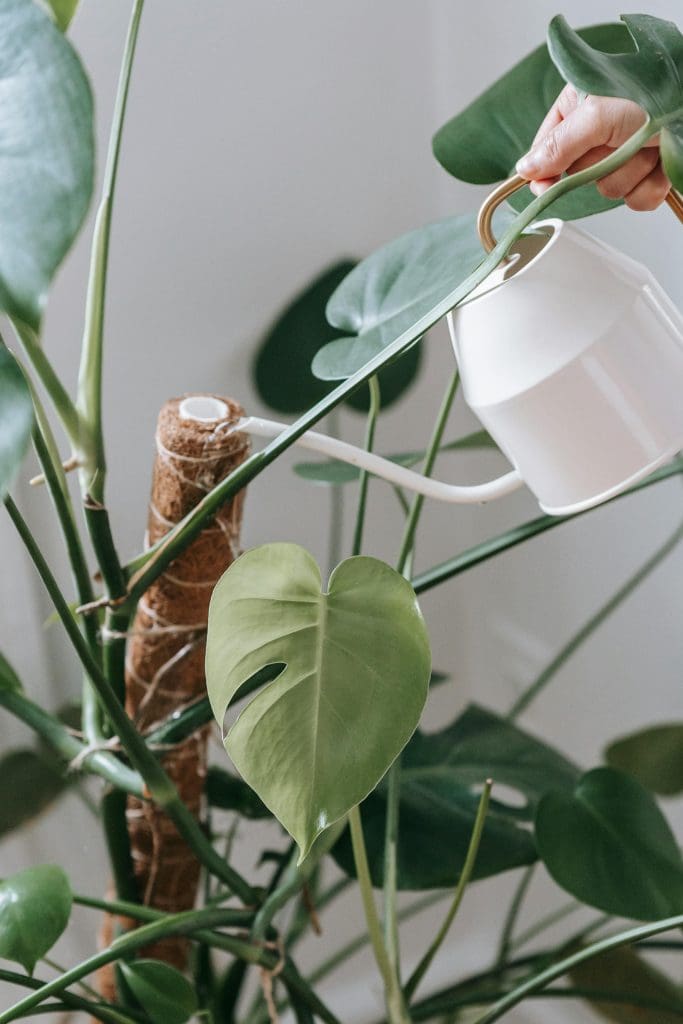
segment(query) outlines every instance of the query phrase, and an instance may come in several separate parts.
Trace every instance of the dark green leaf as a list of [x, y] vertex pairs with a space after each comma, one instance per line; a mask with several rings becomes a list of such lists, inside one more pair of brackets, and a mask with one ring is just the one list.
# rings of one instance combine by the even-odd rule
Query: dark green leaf
[[54, 14], [59, 29], [63, 32], [67, 30], [77, 8], [79, 0], [47, 0]]
[[[334, 460], [303, 462], [295, 465], [294, 470], [301, 478], [317, 483], [340, 485], [358, 480], [361, 472], [360, 468]], [[441, 446], [439, 452], [466, 450], [497, 449], [496, 443], [484, 429]], [[423, 450], [400, 453], [386, 456], [390, 460], [404, 466], [410, 467], [422, 462], [427, 453]]]
[[[405, 889], [437, 888], [454, 885], [464, 862], [478, 806], [478, 789], [489, 776], [496, 783], [516, 788], [526, 799], [524, 807], [512, 806], [499, 800], [491, 801], [473, 876], [480, 879], [531, 862], [537, 858], [531, 834], [520, 825], [520, 818], [529, 817], [529, 809], [548, 788], [572, 788], [579, 772], [557, 752], [485, 709], [472, 704], [451, 726], [435, 734], [416, 733], [402, 755], [398, 856], [399, 886]], [[382, 884], [386, 794], [384, 783], [361, 806], [373, 884]], [[351, 875], [354, 870], [349, 838], [346, 833], [332, 852], [340, 866]]]
[[665, 171], [676, 188], [683, 189], [683, 37], [675, 23], [648, 15], [621, 15], [632, 41], [620, 48], [623, 52], [605, 52], [598, 42], [597, 48], [570, 28], [563, 16], [558, 15], [551, 21], [548, 32], [548, 47], [553, 61], [566, 81], [589, 94], [627, 98], [639, 104], [648, 114], [661, 133], [660, 150]]
[[62, 869], [54, 865], [43, 865], [21, 871], [0, 883], [0, 957], [20, 963], [30, 975], [37, 961], [48, 952], [63, 932], [68, 922], [72, 904], [72, 894], [68, 879]]
[[[33, 407], [31, 395], [22, 371], [11, 353], [0, 344], [0, 501], [5, 497], [12, 485], [25, 454], [30, 438], [33, 420]], [[2, 242], [0, 238], [0, 261], [1, 257]], [[2, 161], [0, 156], [0, 175]]]
[[[326, 315], [326, 307], [331, 295], [356, 265], [355, 261], [345, 260], [335, 264], [323, 272], [294, 299], [270, 328], [257, 353], [253, 370], [255, 384], [260, 397], [275, 411], [287, 414], [300, 414], [327, 394], [333, 385], [320, 381], [311, 371], [312, 360], [321, 347], [345, 333], [329, 324]], [[383, 408], [391, 405], [413, 381], [419, 368], [420, 350], [415, 348], [406, 358], [382, 371], [379, 378]], [[366, 385], [348, 399], [348, 405], [365, 412], [369, 405], [368, 390]]]
[[[624, 993], [624, 1003], [607, 1002], [599, 999], [590, 1000], [591, 1007], [604, 1019], [619, 1024], [680, 1024], [683, 1014], [683, 1000], [676, 984], [668, 977], [640, 957], [634, 950], [625, 947], [599, 955], [581, 963], [571, 971], [569, 976], [572, 983], [582, 989]], [[651, 1009], [628, 1001], [629, 995], [632, 999], [650, 1001], [672, 1007], [670, 1012], [663, 1009]]]
[[32, 749], [20, 749], [9, 753], [0, 759], [0, 780], [2, 780], [2, 798], [0, 802], [0, 838], [15, 829], [29, 822], [45, 810], [68, 788], [69, 782], [54, 760], [46, 758]]
[[129, 963], [124, 961], [120, 961], [120, 969], [127, 987], [153, 1024], [185, 1024], [199, 1008], [194, 988], [186, 977], [170, 965], [154, 959], [140, 959]]
[[91, 97], [89, 85], [76, 53], [59, 30], [49, 12], [31, 0], [0, 0], [0, 85], [2, 89], [2, 111], [0, 117], [0, 309], [38, 329], [50, 281], [69, 248], [86, 213], [93, 186], [94, 152]]
[[13, 690], [17, 692], [23, 692], [23, 687], [21, 681], [12, 667], [2, 653], [0, 653], [0, 689], [4, 689]]
[[269, 818], [272, 814], [254, 791], [239, 777], [216, 766], [209, 766], [207, 773], [205, 788], [206, 797], [210, 806], [220, 809], [234, 811], [247, 818], [252, 819]]
[[650, 727], [614, 741], [606, 750], [606, 761], [613, 767], [627, 772], [635, 777], [642, 785], [658, 794], [666, 796], [676, 795], [683, 792], [683, 721]]
[[380, 560], [359, 556], [342, 562], [331, 575], [327, 594], [321, 591], [321, 574], [312, 556], [296, 544], [273, 543], [246, 552], [225, 573], [214, 589], [210, 604], [206, 664], [207, 688], [215, 716], [221, 726], [227, 709], [239, 687], [259, 669], [276, 662], [285, 664], [281, 675], [261, 689], [240, 714], [225, 740], [226, 749], [243, 777], [296, 840], [303, 858], [319, 835], [363, 799], [377, 783], [413, 733], [426, 700], [430, 670], [430, 649], [425, 627], [412, 587], [401, 575]]
[[583, 776], [574, 793], [548, 793], [541, 799], [536, 815], [536, 838], [540, 855], [555, 881], [582, 902], [610, 913], [629, 918], [652, 920], [680, 913], [683, 903], [683, 860], [676, 840], [653, 798], [635, 779], [612, 768], [597, 768]]

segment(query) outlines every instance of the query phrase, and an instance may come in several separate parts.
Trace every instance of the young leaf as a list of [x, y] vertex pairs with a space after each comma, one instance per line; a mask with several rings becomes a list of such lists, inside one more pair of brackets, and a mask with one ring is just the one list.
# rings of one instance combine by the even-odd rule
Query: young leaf
[[0, 804], [0, 838], [32, 820], [49, 807], [69, 787], [69, 781], [54, 761], [48, 759], [32, 749], [19, 749], [8, 753], [0, 759], [0, 776], [3, 794]]
[[553, 61], [566, 81], [587, 93], [630, 99], [640, 105], [654, 122], [653, 128], [660, 128], [660, 151], [664, 169], [676, 189], [683, 189], [683, 37], [675, 23], [648, 15], [621, 15], [632, 41], [628, 52], [606, 53], [591, 45], [571, 29], [561, 14], [552, 19], [548, 31], [548, 47]]
[[[601, 1000], [597, 997], [589, 1000], [591, 1006], [602, 1019], [619, 1024], [679, 1024], [683, 1016], [683, 998], [675, 982], [639, 956], [633, 949], [622, 947], [583, 962], [571, 970], [569, 977], [574, 985], [584, 990], [593, 990], [597, 993], [608, 991], [623, 993], [624, 1003]], [[655, 1009], [642, 1004], [643, 1000], [660, 1005]], [[661, 1005], [670, 1006], [670, 1010], [662, 1009]]]
[[23, 687], [21, 681], [12, 667], [2, 653], [0, 653], [0, 689], [11, 690], [18, 692], [23, 692]]
[[153, 1024], [185, 1024], [199, 1008], [194, 986], [176, 969], [160, 961], [151, 959], [140, 959], [129, 963], [122, 960], [119, 965], [126, 985], [139, 1005], [145, 1012]]
[[[547, 46], [543, 44], [508, 71], [467, 107], [438, 130], [433, 139], [434, 156], [448, 172], [458, 179], [476, 184], [492, 184], [508, 177], [513, 173], [516, 162], [528, 149], [547, 111], [565, 84], [551, 60]], [[558, 199], [544, 214], [567, 220], [591, 215], [617, 206], [621, 202], [603, 198], [592, 183]], [[623, 24], [604, 24], [578, 30], [579, 36], [592, 46], [605, 51], [617, 53], [629, 48], [629, 35]], [[508, 200], [515, 209], [522, 210], [534, 197], [526, 187], [515, 194]]]
[[76, 53], [59, 30], [50, 13], [32, 0], [0, 0], [0, 86], [3, 100], [0, 115], [0, 309], [38, 329], [50, 281], [69, 248], [86, 213], [93, 186], [94, 155], [92, 102], [89, 84]]
[[[14, 357], [4, 346], [0, 345], [0, 501], [4, 498], [12, 485], [26, 451], [30, 438], [33, 420], [33, 405], [29, 389], [23, 374]], [[2, 242], [0, 238], [0, 252], [2, 247]], [[0, 169], [2, 161], [0, 157]]]
[[606, 750], [605, 756], [609, 765], [633, 775], [642, 785], [660, 795], [673, 796], [683, 792], [683, 721], [650, 727], [614, 741]]
[[43, 865], [21, 871], [0, 883], [0, 957], [20, 963], [30, 975], [39, 959], [46, 954], [61, 935], [68, 922], [72, 904], [72, 894], [68, 879], [62, 869], [54, 865]]
[[611, 768], [597, 768], [584, 775], [573, 793], [548, 792], [540, 801], [536, 817], [536, 837], [539, 853], [554, 880], [580, 901], [610, 913], [633, 919], [652, 920], [680, 913], [683, 902], [683, 860], [676, 840], [653, 798], [635, 779]]
[[430, 650], [425, 626], [411, 585], [386, 564], [373, 558], [355, 557], [342, 562], [330, 576], [328, 593], [321, 592], [321, 573], [310, 554], [295, 544], [273, 543], [248, 551], [227, 570], [213, 592], [209, 613], [206, 670], [208, 691], [215, 717], [222, 725], [227, 708], [243, 681], [268, 664], [284, 663], [282, 674], [262, 688], [241, 713], [224, 743], [239, 772], [298, 843], [302, 859], [318, 836], [372, 790], [413, 733], [426, 700], [430, 672]]

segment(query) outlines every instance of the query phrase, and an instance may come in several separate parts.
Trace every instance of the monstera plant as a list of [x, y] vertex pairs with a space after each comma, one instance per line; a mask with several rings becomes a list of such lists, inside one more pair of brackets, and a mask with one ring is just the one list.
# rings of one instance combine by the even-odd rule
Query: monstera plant
[[[119, 152], [143, 0], [134, 0], [94, 232], [78, 389], [73, 395], [56, 373], [41, 337], [49, 284], [81, 225], [93, 192], [93, 107], [88, 78], [66, 35], [77, 0], [0, 0], [0, 305], [9, 333], [0, 346], [0, 496], [74, 650], [75, 674], [85, 678], [80, 721], [43, 707], [0, 654], [0, 707], [36, 732], [36, 745], [3, 752], [0, 834], [16, 830], [86, 776], [100, 779], [104, 795], [102, 823], [118, 891], [107, 899], [81, 892], [58, 865], [32, 866], [0, 881], [0, 980], [17, 987], [17, 999], [0, 1008], [0, 1024], [50, 1011], [85, 1014], [104, 1022], [267, 1022], [288, 1011], [300, 1022], [348, 1023], [346, 1007], [326, 1005], [317, 984], [366, 944], [373, 951], [391, 1024], [430, 1020], [494, 1022], [528, 997], [587, 999], [599, 1017], [616, 1022], [683, 1020], [683, 997], [676, 982], [646, 958], [652, 946], [681, 951], [683, 856], [655, 797], [683, 792], [683, 722], [655, 722], [643, 733], [609, 740], [604, 764], [586, 770], [519, 726], [518, 717], [576, 650], [680, 541], [679, 529], [568, 642], [509, 710], [472, 705], [435, 733], [418, 728], [430, 688], [450, 682], [432, 668], [429, 635], [419, 605], [421, 594], [567, 521], [543, 515], [416, 573], [413, 559], [424, 500], [396, 492], [406, 523], [393, 566], [362, 548], [369, 495], [367, 474], [331, 461], [299, 463], [300, 487], [327, 485], [337, 506], [346, 490], [357, 497], [356, 526], [348, 558], [336, 553], [329, 579], [306, 550], [291, 543], [268, 543], [248, 551], [227, 570], [212, 594], [207, 643], [207, 697], [143, 735], [122, 703], [122, 643], [139, 599], [224, 505], [315, 424], [345, 401], [366, 417], [368, 449], [382, 408], [408, 396], [430, 329], [481, 282], [531, 222], [547, 209], [560, 218], [579, 218], [613, 208], [593, 186], [659, 132], [663, 164], [673, 185], [683, 189], [683, 37], [674, 25], [642, 14], [576, 32], [559, 16], [549, 25], [548, 40], [435, 133], [434, 154], [447, 172], [469, 183], [495, 183], [509, 174], [565, 80], [582, 92], [631, 98], [648, 116], [634, 136], [598, 164], [559, 180], [541, 196], [514, 195], [496, 249], [484, 255], [470, 214], [455, 216], [399, 237], [363, 260], [332, 265], [296, 298], [269, 333], [255, 359], [255, 385], [269, 405], [299, 418], [226, 477], [164, 539], [125, 564], [120, 559], [105, 500], [107, 449], [101, 413], [105, 286]], [[206, 900], [190, 912], [156, 908], [121, 881], [128, 840], [119, 795], [156, 803], [173, 822], [204, 869]], [[231, 828], [270, 818], [269, 884], [259, 887], [237, 870], [212, 819], [197, 823], [157, 756], [216, 718], [220, 728], [235, 703], [240, 711], [224, 738], [227, 757], [208, 772], [204, 804], [229, 815]], [[511, 890], [492, 962], [429, 993], [429, 970], [470, 884], [505, 873]], [[11, 492], [32, 443], [72, 565], [73, 593], [64, 592]], [[48, 953], [69, 924], [74, 905], [138, 921], [83, 961], [45, 977]], [[340, 949], [326, 933], [326, 959], [312, 970], [299, 955], [298, 943], [345, 887], [357, 888], [367, 924], [361, 935]], [[429, 475], [442, 452], [494, 446], [486, 432], [447, 438], [448, 415], [459, 390], [457, 374], [448, 382], [427, 448], [390, 456]], [[534, 870], [544, 870], [573, 901], [521, 933], [516, 922]], [[412, 973], [400, 962], [400, 928], [413, 913], [441, 900], [443, 921]], [[140, 952], [166, 936], [186, 935], [194, 951], [188, 972]], [[85, 536], [58, 453], [67, 442], [77, 465]], [[597, 911], [579, 930], [549, 931], [577, 907]], [[116, 963], [115, 992], [101, 995], [86, 978]], [[679, 458], [633, 490], [683, 472]], [[399, 890], [423, 893], [398, 910]]]

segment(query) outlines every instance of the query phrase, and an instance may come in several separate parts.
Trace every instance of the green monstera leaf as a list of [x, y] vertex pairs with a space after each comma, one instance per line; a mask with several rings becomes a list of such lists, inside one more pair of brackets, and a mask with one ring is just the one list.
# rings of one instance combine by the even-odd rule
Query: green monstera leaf
[[33, 405], [31, 395], [23, 374], [13, 355], [0, 344], [0, 501], [4, 498], [13, 483], [26, 451], [30, 438], [33, 421]]
[[555, 881], [582, 902], [610, 913], [636, 919], [653, 920], [681, 913], [683, 906], [683, 858], [673, 833], [650, 793], [631, 777], [614, 769], [605, 767], [592, 770], [582, 777], [573, 793], [549, 792], [540, 801], [536, 817], [536, 838], [540, 855]]
[[28, 748], [11, 751], [0, 758], [0, 776], [3, 788], [3, 796], [0, 802], [0, 838], [33, 820], [52, 805], [67, 789], [70, 784], [62, 767], [56, 761], [39, 751]]
[[683, 721], [652, 726], [616, 740], [606, 749], [605, 756], [609, 765], [633, 775], [642, 785], [660, 795], [673, 796], [683, 792]]
[[72, 894], [68, 879], [62, 869], [53, 865], [42, 865], [18, 872], [0, 884], [0, 957], [20, 963], [30, 975], [36, 963], [53, 946], [64, 930], [69, 920], [72, 903]]
[[194, 986], [178, 970], [167, 964], [153, 959], [140, 959], [130, 963], [122, 961], [120, 967], [125, 984], [140, 1007], [144, 1010], [152, 1024], [186, 1024], [198, 1009], [198, 1001]]
[[[586, 993], [594, 991], [597, 996], [589, 999], [590, 1005], [600, 1018], [618, 1024], [679, 1024], [683, 1016], [683, 995], [674, 981], [638, 955], [633, 949], [621, 948], [594, 957], [573, 968], [569, 975], [571, 982]], [[623, 1002], [600, 1000], [599, 993], [616, 992], [623, 994]]]
[[39, 326], [49, 284], [71, 244], [86, 213], [93, 186], [94, 156], [92, 100], [89, 85], [76, 53], [57, 27], [49, 11], [33, 0], [0, 0], [0, 87], [3, 93], [0, 108], [0, 309], [35, 329]]
[[660, 130], [660, 148], [663, 167], [676, 189], [683, 189], [683, 36], [674, 23], [648, 15], [635, 14], [621, 16], [634, 44], [628, 47], [630, 52], [606, 53], [598, 43], [597, 49], [569, 27], [564, 17], [558, 15], [551, 21], [548, 32], [548, 47], [553, 61], [566, 81], [587, 93], [626, 98], [638, 103], [651, 118], [653, 130]]
[[426, 630], [413, 589], [403, 577], [380, 560], [359, 556], [342, 562], [331, 575], [327, 593], [321, 590], [321, 574], [312, 556], [297, 544], [273, 543], [246, 552], [226, 571], [213, 592], [209, 613], [206, 668], [208, 693], [215, 716], [221, 725], [229, 705], [244, 682], [267, 665], [283, 664], [283, 671], [251, 700], [229, 731], [224, 746], [243, 777], [298, 843], [302, 860], [319, 834], [342, 817], [373, 789], [414, 732], [426, 699], [430, 674], [430, 650]]
[[[528, 149], [545, 115], [565, 83], [552, 61], [547, 46], [543, 44], [508, 71], [465, 109], [447, 122], [433, 137], [433, 151], [440, 164], [457, 179], [476, 184], [492, 184], [513, 175], [516, 162]], [[618, 206], [622, 202], [605, 199], [591, 183], [555, 201], [544, 214], [567, 220], [595, 214]], [[630, 47], [630, 39], [625, 26], [617, 24], [604, 24], [578, 30], [578, 36], [591, 46], [606, 52], [619, 53]], [[514, 194], [509, 201], [515, 209], [522, 210], [534, 198], [527, 187]]]

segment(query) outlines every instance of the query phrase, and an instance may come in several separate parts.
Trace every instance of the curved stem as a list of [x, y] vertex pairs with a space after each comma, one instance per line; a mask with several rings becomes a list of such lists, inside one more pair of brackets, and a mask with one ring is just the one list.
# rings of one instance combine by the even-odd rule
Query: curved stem
[[12, 319], [12, 325], [35, 372], [50, 398], [70, 442], [75, 451], [80, 451], [82, 442], [83, 427], [79, 414], [71, 398], [56, 373], [40, 343], [38, 336], [29, 326], [18, 320]]
[[532, 880], [536, 865], [532, 864], [523, 871], [521, 878], [515, 889], [509, 908], [504, 921], [495, 962], [495, 967], [500, 970], [505, 964], [508, 958], [512, 944], [514, 931], [521, 908]]
[[[129, 1015], [118, 1008], [100, 1003], [93, 1002], [81, 996], [64, 992], [61, 996], [61, 1002], [57, 1008], [83, 1012], [107, 1024], [138, 1024], [140, 1018]], [[41, 989], [46, 983], [32, 976], [0, 968], [0, 981], [35, 990]], [[42, 1012], [40, 1011], [33, 1008], [33, 1012]], [[51, 1011], [54, 1012], [55, 1007], [51, 1007]]]
[[[361, 553], [362, 547], [362, 540], [369, 482], [369, 473], [363, 469], [360, 475], [360, 481], [357, 513], [352, 548], [352, 554], [357, 555]], [[372, 452], [377, 419], [381, 405], [381, 398], [379, 382], [377, 377], [373, 376], [369, 381], [370, 404], [368, 414], [364, 447], [367, 452]]]

